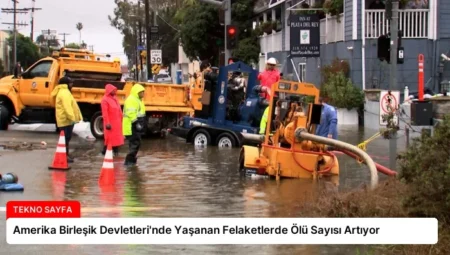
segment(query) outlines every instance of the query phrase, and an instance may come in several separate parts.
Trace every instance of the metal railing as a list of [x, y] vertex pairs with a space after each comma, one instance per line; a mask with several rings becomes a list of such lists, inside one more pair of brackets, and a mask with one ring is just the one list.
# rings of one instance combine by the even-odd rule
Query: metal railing
[[[409, 10], [399, 10], [399, 30], [403, 30], [403, 38], [428, 38], [429, 32], [429, 9], [411, 9]], [[365, 34], [366, 38], [378, 38], [379, 36], [387, 34], [389, 31], [389, 20], [385, 20], [385, 10], [365, 10], [365, 23], [366, 21]]]

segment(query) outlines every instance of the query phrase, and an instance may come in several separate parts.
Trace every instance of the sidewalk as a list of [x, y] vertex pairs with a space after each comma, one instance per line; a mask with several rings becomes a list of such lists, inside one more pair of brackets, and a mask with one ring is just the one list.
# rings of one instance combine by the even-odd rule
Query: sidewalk
[[[45, 132], [56, 133], [55, 130], [55, 125], [53, 124], [15, 124], [9, 126], [9, 130], [7, 131], [24, 131]], [[90, 123], [88, 122], [83, 122], [76, 124], [74, 128], [74, 134], [84, 139], [91, 140], [95, 140], [90, 130]]]

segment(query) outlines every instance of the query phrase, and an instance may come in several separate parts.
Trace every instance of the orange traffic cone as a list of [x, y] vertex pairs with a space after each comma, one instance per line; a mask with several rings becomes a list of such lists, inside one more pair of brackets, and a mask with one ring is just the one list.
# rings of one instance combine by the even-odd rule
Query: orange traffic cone
[[61, 130], [59, 140], [56, 149], [53, 162], [51, 166], [48, 167], [48, 169], [53, 170], [69, 170], [70, 168], [68, 165], [67, 156], [66, 152], [65, 135], [63, 130]]
[[113, 153], [111, 145], [108, 145], [104, 160], [99, 179], [99, 185], [110, 185], [115, 183], [114, 163], [113, 162]]

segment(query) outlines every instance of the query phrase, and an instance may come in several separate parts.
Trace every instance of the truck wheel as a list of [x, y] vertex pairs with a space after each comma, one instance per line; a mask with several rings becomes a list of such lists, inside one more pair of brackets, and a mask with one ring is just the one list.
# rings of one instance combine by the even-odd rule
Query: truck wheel
[[8, 109], [5, 106], [1, 105], [0, 106], [0, 130], [8, 130], [8, 126], [10, 122], [10, 118]]
[[90, 121], [90, 127], [92, 135], [97, 139], [103, 139], [104, 135], [103, 128], [103, 120], [102, 113], [100, 112], [96, 112], [92, 117]]
[[204, 129], [198, 129], [193, 135], [193, 142], [195, 146], [206, 146], [211, 144], [211, 139], [210, 135], [208, 131]]
[[225, 132], [225, 133], [220, 134], [217, 138], [216, 143], [219, 148], [229, 148], [236, 147], [237, 143], [236, 144], [236, 139], [230, 134]]

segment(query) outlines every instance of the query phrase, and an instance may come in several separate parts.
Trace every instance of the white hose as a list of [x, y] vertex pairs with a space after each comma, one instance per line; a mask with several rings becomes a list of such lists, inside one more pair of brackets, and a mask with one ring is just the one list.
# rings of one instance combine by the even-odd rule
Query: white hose
[[365, 152], [357, 147], [351, 144], [336, 140], [315, 135], [308, 133], [304, 128], [298, 128], [295, 132], [295, 138], [302, 140], [309, 140], [323, 144], [347, 150], [355, 154], [365, 161], [365, 162], [369, 168], [371, 176], [371, 189], [374, 189], [378, 184], [378, 174], [376, 166], [374, 162], [370, 156]]

